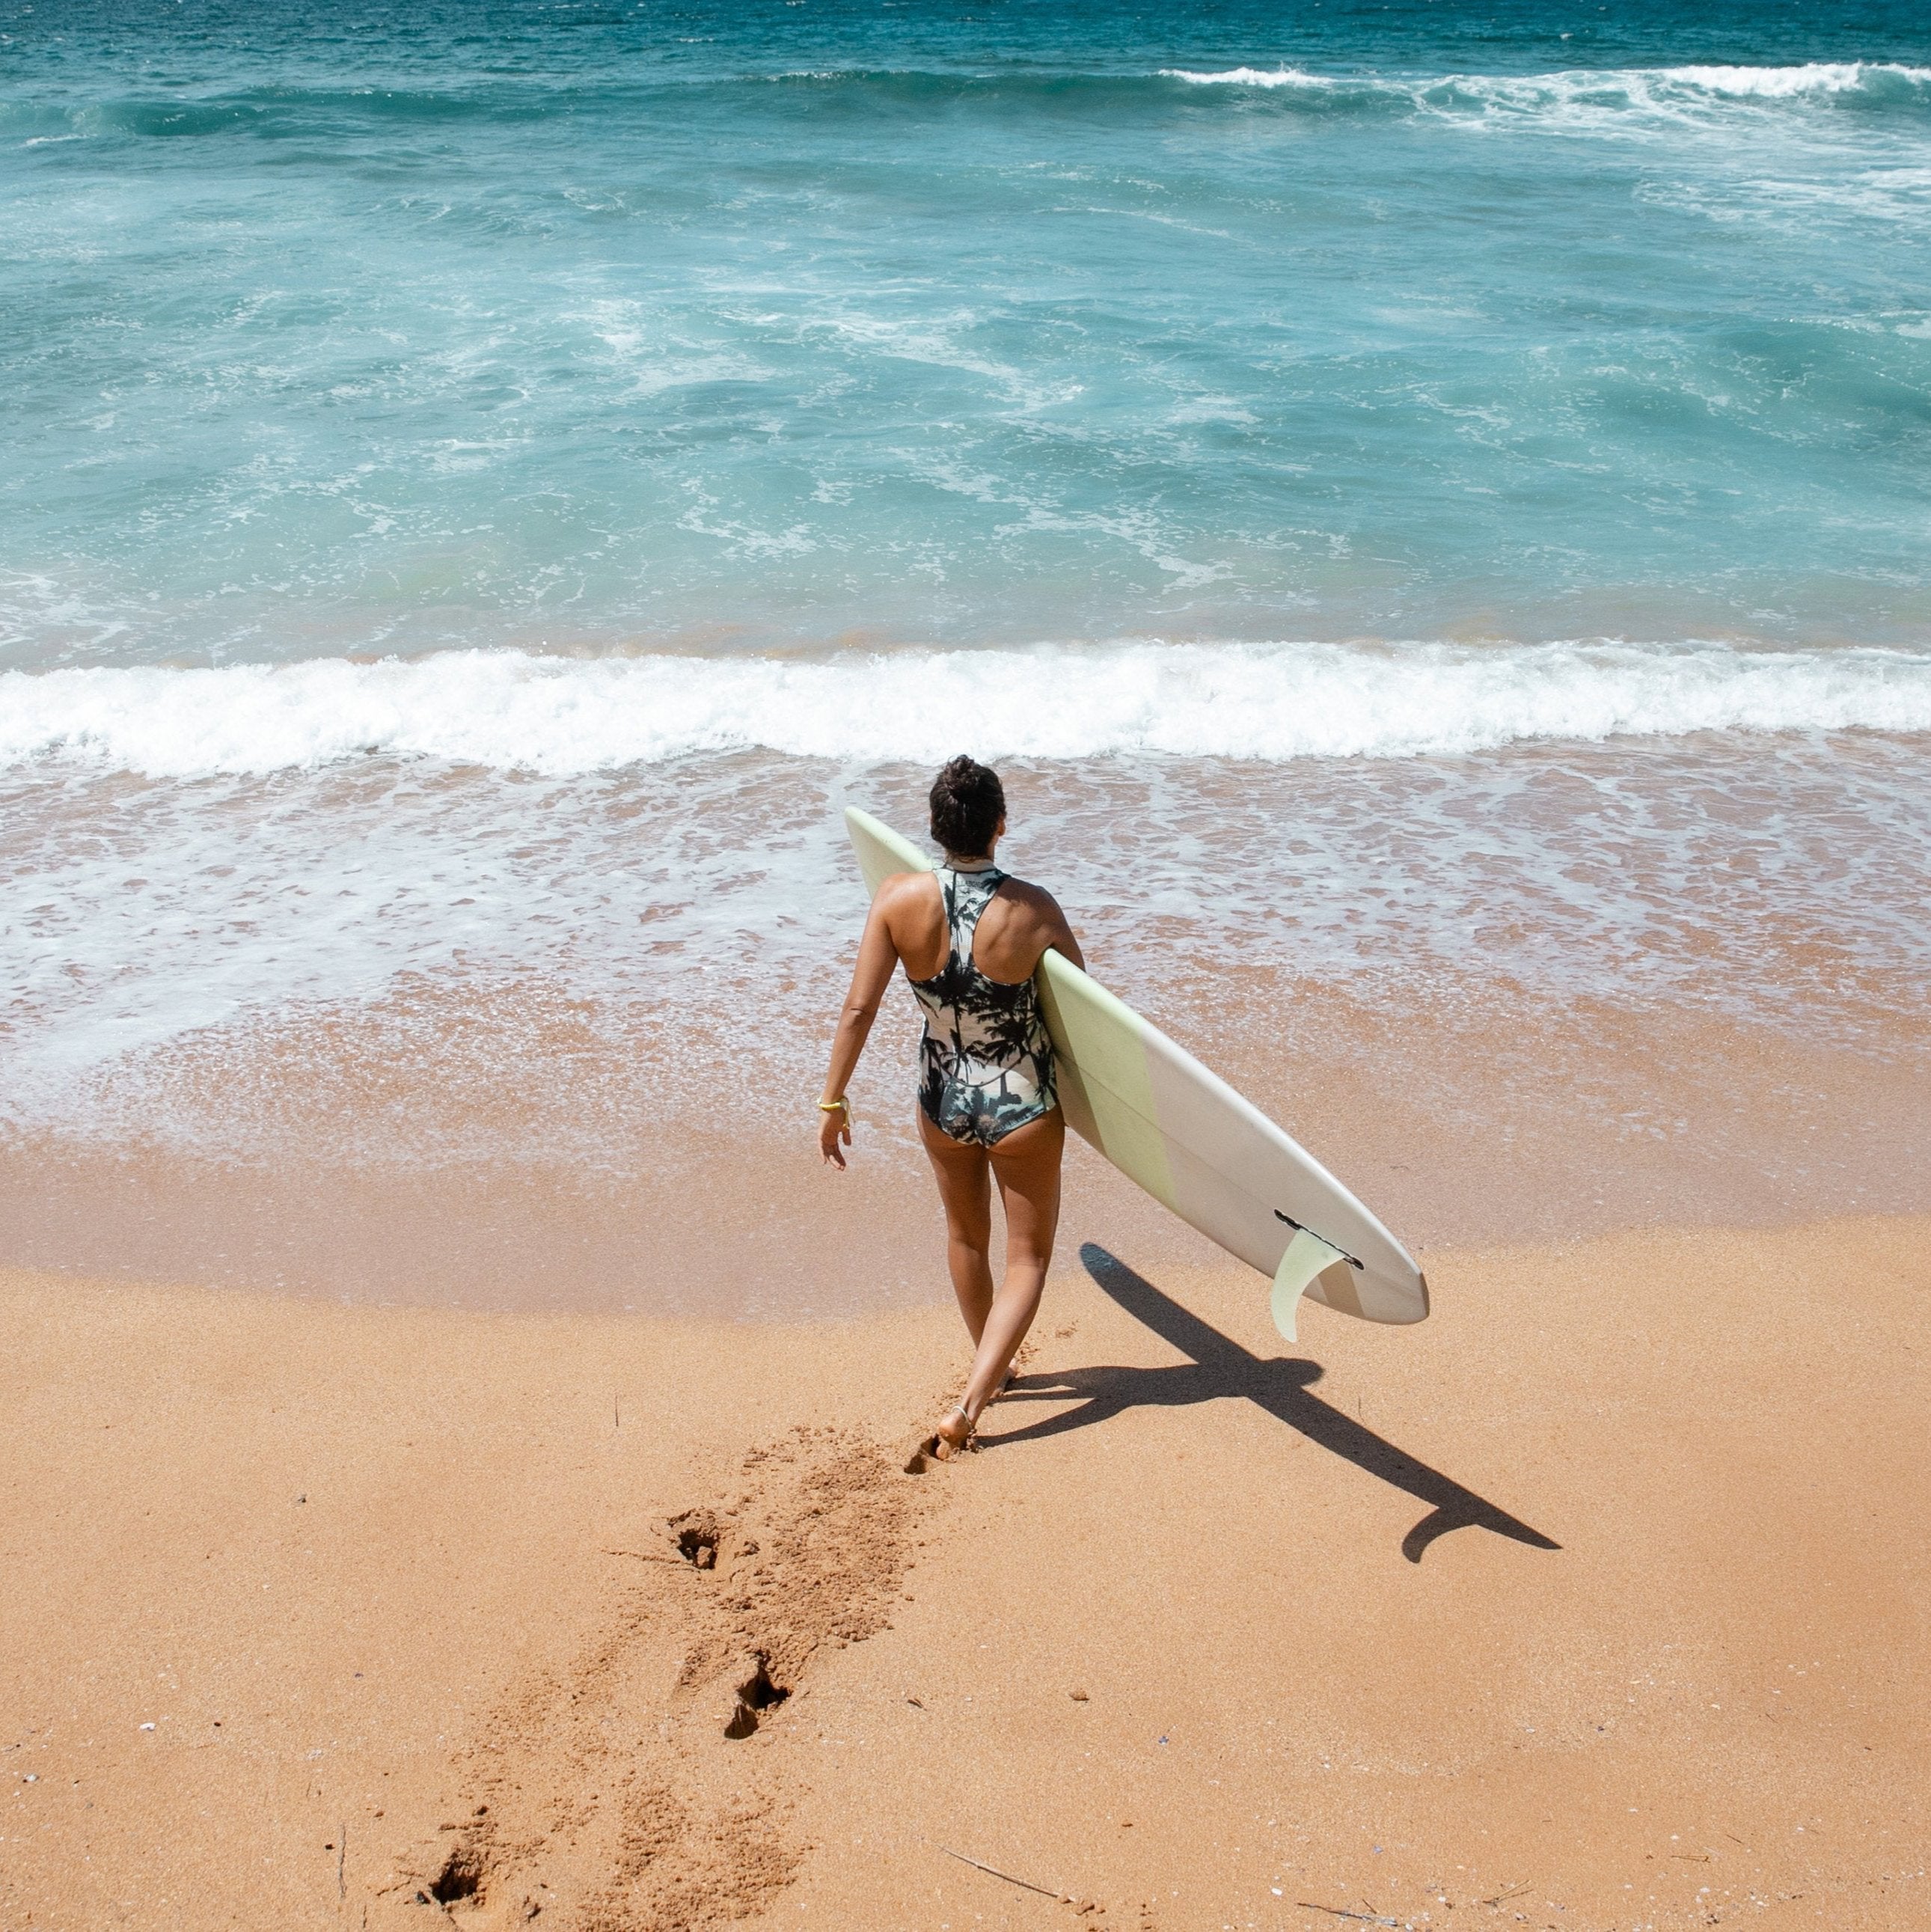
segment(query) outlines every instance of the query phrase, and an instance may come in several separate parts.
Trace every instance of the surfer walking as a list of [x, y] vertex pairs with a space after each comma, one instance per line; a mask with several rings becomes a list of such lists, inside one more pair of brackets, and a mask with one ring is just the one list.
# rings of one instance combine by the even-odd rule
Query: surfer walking
[[[946, 1216], [950, 1277], [976, 1351], [964, 1392], [928, 1438], [931, 1453], [946, 1460], [967, 1446], [985, 1407], [1009, 1382], [1012, 1363], [1036, 1313], [1057, 1232], [1065, 1132], [1051, 1043], [1033, 976], [1049, 947], [1083, 968], [1084, 957], [1060, 908], [1048, 893], [999, 870], [994, 855], [1006, 827], [1003, 788], [993, 770], [961, 755], [941, 770], [930, 792], [931, 835], [946, 856], [935, 871], [893, 874], [879, 885], [861, 939], [856, 967], [835, 1036], [820, 1108], [819, 1144], [823, 1160], [842, 1171], [853, 1130], [846, 1091], [895, 969], [901, 966], [924, 1015], [916, 1118]], [[991, 1259], [991, 1190], [998, 1188], [1007, 1232], [1004, 1274], [995, 1288]]]

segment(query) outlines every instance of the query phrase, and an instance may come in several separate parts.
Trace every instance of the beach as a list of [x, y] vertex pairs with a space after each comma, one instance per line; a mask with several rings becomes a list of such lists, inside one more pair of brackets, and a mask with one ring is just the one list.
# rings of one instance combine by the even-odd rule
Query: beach
[[[40, 0], [0, 22], [0, 1932], [771, 1927], [1215, 1928], [1927, 1927], [1925, 1350], [1931, 1204], [1931, 598], [1924, 429], [1931, 404], [1931, 27], [1905, 0], [1570, 8], [1561, 0], [915, 8], [875, 0], [411, 0], [351, 14], [278, 0]], [[850, 1171], [817, 1157], [828, 1048], [868, 909], [846, 811], [924, 842], [934, 770], [964, 752], [1000, 774], [1002, 867], [1054, 896], [1095, 977], [1289, 1134], [1426, 1269], [1429, 1318], [1383, 1328], [1312, 1305], [1285, 1342], [1256, 1274], [1074, 1143], [1054, 1270], [1015, 1385], [956, 1466], [912, 1466], [967, 1372], [914, 1094], [918, 1010], [895, 986], [850, 1085]]]
[[1876, 1218], [1763, 1231], [1655, 1229], [1537, 1247], [1425, 1253], [1438, 1311], [1423, 1330], [1387, 1331], [1310, 1310], [1298, 1352], [1273, 1334], [1258, 1279], [1228, 1268], [1141, 1273], [1075, 1217], [1017, 1384], [963, 1462], [907, 1474], [904, 1454], [964, 1367], [955, 1317], [931, 1308], [796, 1325], [339, 1306], [208, 1289], [7, 1274], [7, 1736], [0, 1918], [10, 1926], [833, 1925], [1884, 1925], [1926, 1924], [1925, 1646], [1924, 1222]]

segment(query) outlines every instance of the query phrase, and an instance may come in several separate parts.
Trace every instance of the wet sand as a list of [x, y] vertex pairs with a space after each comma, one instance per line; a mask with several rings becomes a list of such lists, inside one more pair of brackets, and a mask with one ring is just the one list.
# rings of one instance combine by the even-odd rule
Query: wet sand
[[[799, 1319], [928, 1305], [943, 1290], [942, 1246], [910, 1094], [915, 1009], [895, 988], [852, 1088], [860, 1136], [851, 1171], [829, 1177], [816, 1156], [814, 1109], [823, 1059], [778, 1079], [750, 1048], [716, 1059], [720, 1079], [754, 1079], [757, 1095], [727, 1105], [604, 1041], [571, 1041], [577, 1018], [533, 1029], [535, 1046], [486, 1083], [430, 1076], [425, 1066], [463, 1067], [475, 1034], [514, 1030], [518, 1000], [507, 995], [458, 1016], [445, 1001], [425, 1033], [379, 1009], [337, 1014], [328, 1025], [241, 1025], [184, 1048], [171, 1072], [176, 1138], [0, 1132], [0, 1265], [472, 1309]], [[1891, 1215], [1931, 1210], [1931, 1156], [1923, 1121], [1931, 1030], [1921, 1010], [1873, 1017], [1861, 1043], [1826, 1042], [1679, 1004], [1552, 1000], [1489, 982], [1356, 993], [1253, 968], [1186, 1002], [1170, 988], [1148, 1012], [1295, 1135], [1412, 1246], [1567, 1239], [1632, 1226], [1780, 1225], [1816, 1211]], [[1163, 1266], [1212, 1266], [1214, 1251], [1078, 1142], [1069, 1148], [1066, 1234], [1116, 1242]], [[827, 1017], [820, 1002], [795, 1031], [818, 1054]], [[250, 1123], [245, 1158], [220, 1148], [235, 1119]]]
[[962, 1367], [955, 1317], [927, 1307], [808, 1324], [362, 1306], [17, 1272], [0, 1276], [7, 1332], [0, 1924], [15, 1928], [811, 1925], [1214, 1927], [1931, 1924], [1927, 1724], [1927, 1221], [1873, 1218], [1780, 1229], [1647, 1230], [1560, 1244], [1426, 1253], [1438, 1312], [1419, 1329], [1378, 1330], [1312, 1309], [1297, 1354], [1272, 1334], [1258, 1276], [1087, 1247], [1062, 1256], [1021, 1384], [961, 1466], [907, 1474], [902, 1452]]

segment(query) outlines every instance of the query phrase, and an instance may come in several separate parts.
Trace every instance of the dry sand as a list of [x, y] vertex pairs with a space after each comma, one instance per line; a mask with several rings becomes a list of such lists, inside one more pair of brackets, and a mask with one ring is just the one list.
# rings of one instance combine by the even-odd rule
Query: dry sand
[[915, 1476], [902, 1453], [963, 1364], [955, 1316], [931, 1310], [803, 1326], [353, 1306], [22, 1274], [0, 1276], [7, 1328], [0, 1700], [0, 1926], [36, 1928], [664, 1928], [725, 1925], [1180, 1928], [1483, 1924], [1579, 1928], [1931, 1925], [1927, 1395], [1931, 1222], [1873, 1220], [1779, 1231], [1643, 1232], [1555, 1248], [1429, 1254], [1438, 1314], [1418, 1330], [1378, 1330], [1310, 1309], [1299, 1355], [1273, 1336], [1257, 1276], [1063, 1256], [1018, 1390], [989, 1417], [982, 1454]]

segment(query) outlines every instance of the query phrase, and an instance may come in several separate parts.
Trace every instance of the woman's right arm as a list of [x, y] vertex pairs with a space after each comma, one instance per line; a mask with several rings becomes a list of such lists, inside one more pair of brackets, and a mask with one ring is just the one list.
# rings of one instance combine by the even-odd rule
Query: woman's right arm
[[848, 1107], [832, 1104], [844, 1101], [846, 1087], [862, 1054], [878, 1008], [900, 957], [890, 928], [887, 909], [899, 880], [889, 878], [882, 884], [868, 914], [851, 983], [835, 1031], [821, 1101], [818, 1138], [822, 1159], [841, 1170], [846, 1166], [841, 1144], [850, 1144], [851, 1136]]

